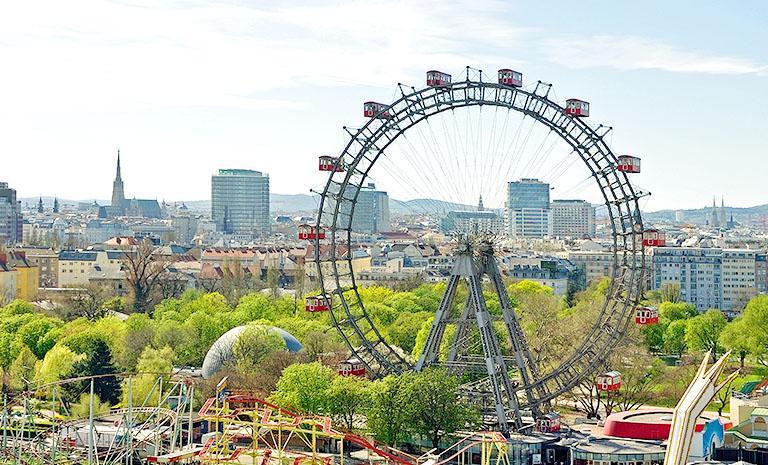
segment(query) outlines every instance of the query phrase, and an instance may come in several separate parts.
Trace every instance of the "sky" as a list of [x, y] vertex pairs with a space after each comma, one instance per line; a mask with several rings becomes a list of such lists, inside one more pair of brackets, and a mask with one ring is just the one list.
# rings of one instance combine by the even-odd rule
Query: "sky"
[[347, 139], [342, 127], [363, 124], [362, 101], [393, 101], [399, 82], [422, 86], [426, 69], [441, 69], [458, 75], [465, 66], [483, 69], [492, 76], [499, 67], [521, 70], [527, 82], [551, 82], [558, 100], [574, 95], [592, 102], [590, 123], [614, 126], [610, 141], [615, 152], [642, 156], [644, 170], [632, 180], [651, 194], [645, 209], [701, 207], [724, 195], [728, 206], [748, 206], [767, 203], [768, 149], [768, 4], [760, 0], [729, 3], [711, 1], [563, 2], [476, 0], [444, 1], [163, 1], [137, 0], [7, 2], [0, 10], [0, 181], [8, 181], [23, 198], [49, 194], [69, 199], [110, 198], [116, 152], [120, 148], [126, 195], [169, 200], [198, 200], [210, 197], [210, 177], [218, 168], [246, 168], [269, 173], [272, 193], [307, 193], [323, 183], [316, 167], [318, 155], [339, 153]]

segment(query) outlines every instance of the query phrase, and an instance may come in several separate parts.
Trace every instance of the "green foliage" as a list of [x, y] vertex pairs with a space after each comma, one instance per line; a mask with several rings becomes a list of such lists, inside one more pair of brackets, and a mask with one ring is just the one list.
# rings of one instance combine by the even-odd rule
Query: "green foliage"
[[410, 387], [412, 373], [399, 376], [390, 375], [373, 383], [370, 390], [370, 406], [367, 411], [368, 427], [377, 440], [396, 446], [400, 442], [406, 438], [412, 414], [411, 408]]
[[86, 354], [76, 354], [65, 345], [59, 344], [46, 353], [44, 358], [40, 364], [37, 372], [36, 381], [41, 384], [52, 383], [64, 379], [71, 371], [75, 363], [86, 358]]
[[[80, 396], [78, 401], [70, 406], [70, 413], [73, 418], [88, 418], [90, 414], [90, 397], [88, 393], [85, 393]], [[93, 410], [94, 416], [106, 415], [110, 410], [110, 404], [107, 402], [103, 402], [99, 399], [98, 395], [94, 395], [93, 402]]]
[[279, 405], [294, 409], [302, 413], [311, 414], [322, 414], [327, 406], [327, 395], [333, 379], [334, 374], [331, 369], [316, 362], [301, 364], [295, 364], [286, 368], [277, 384], [277, 389], [269, 398]]
[[335, 376], [327, 392], [326, 407], [327, 414], [331, 416], [335, 422], [339, 423], [344, 426], [347, 430], [353, 430], [359, 420], [361, 415], [370, 404], [371, 395], [370, 388], [371, 382], [364, 378], [352, 376]]
[[680, 319], [672, 321], [667, 327], [663, 334], [663, 347], [666, 352], [670, 354], [674, 354], [680, 356], [684, 353], [687, 348], [686, 336], [688, 325], [688, 321]]
[[34, 382], [35, 370], [37, 359], [30, 349], [26, 346], [22, 346], [16, 358], [11, 364], [9, 368], [10, 387], [15, 390], [28, 390], [30, 385]]
[[130, 390], [128, 378], [122, 382], [122, 405], [127, 407], [128, 403], [129, 389], [131, 392], [131, 401], [133, 406], [154, 406], [158, 403], [160, 393], [158, 387], [158, 378], [165, 382], [169, 379], [173, 369], [174, 352], [169, 346], [162, 349], [154, 349], [150, 347], [146, 347], [140, 356], [137, 362], [136, 371], [143, 374], [133, 377], [130, 381]]
[[[94, 391], [101, 399], [110, 404], [114, 404], [118, 401], [120, 394], [120, 384], [115, 376], [105, 376], [116, 372], [110, 348], [104, 340], [99, 338], [94, 338], [89, 340], [87, 345], [81, 353], [87, 354], [84, 359], [74, 363], [69, 377], [75, 378], [97, 376], [94, 380]], [[64, 384], [64, 397], [70, 403], [81, 394], [90, 390], [90, 381], [85, 380]]]
[[268, 327], [263, 325], [249, 325], [241, 334], [232, 349], [232, 361], [237, 369], [242, 372], [249, 372], [254, 371], [263, 360], [267, 356], [273, 352], [286, 349], [285, 343], [282, 337]]
[[705, 313], [697, 316], [688, 320], [685, 338], [685, 343], [690, 349], [698, 351], [712, 351], [713, 357], [717, 355], [720, 349], [719, 340], [720, 336], [726, 325], [727, 321], [722, 312], [715, 310], [710, 310]]
[[677, 320], [685, 320], [694, 317], [698, 315], [696, 308], [693, 304], [682, 302], [676, 303], [665, 301], [660, 304], [658, 308], [659, 313], [659, 317], [662, 322], [671, 322]]
[[459, 382], [456, 376], [439, 369], [429, 369], [414, 375], [408, 386], [409, 396], [413, 417], [412, 429], [415, 433], [424, 435], [430, 439], [434, 448], [438, 447], [441, 439], [445, 436], [453, 433], [460, 429], [465, 428], [479, 420], [478, 412], [471, 407], [466, 401], [459, 397]]

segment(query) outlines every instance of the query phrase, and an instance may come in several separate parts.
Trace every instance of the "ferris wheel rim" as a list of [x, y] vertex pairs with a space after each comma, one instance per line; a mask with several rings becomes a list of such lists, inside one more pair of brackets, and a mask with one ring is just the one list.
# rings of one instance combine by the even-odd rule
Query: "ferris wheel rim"
[[[540, 82], [532, 92], [491, 82], [473, 81], [469, 79], [443, 86], [422, 88], [406, 94], [400, 84], [401, 97], [386, 106], [390, 118], [382, 119], [372, 117], [356, 132], [344, 127], [351, 137], [337, 159], [337, 165], [344, 164], [345, 170], [340, 173], [335, 170], [330, 174], [321, 195], [316, 227], [324, 227], [325, 207], [329, 200], [335, 203], [329, 228], [330, 234], [330, 260], [320, 259], [321, 242], [319, 238], [314, 239], [315, 257], [321, 289], [324, 295], [339, 294], [343, 314], [338, 315], [332, 308], [330, 312], [333, 324], [352, 353], [359, 357], [374, 374], [402, 371], [413, 367], [386, 342], [368, 314], [359, 292], [354, 273], [349, 273], [349, 285], [342, 285], [337, 262], [346, 262], [352, 271], [352, 218], [360, 189], [378, 159], [390, 145], [414, 126], [438, 114], [459, 108], [490, 105], [520, 112], [553, 131], [573, 149], [590, 171], [590, 176], [599, 188], [608, 211], [613, 247], [613, 262], [610, 287], [597, 319], [577, 350], [551, 371], [523, 389], [543, 388], [548, 381], [555, 380], [558, 388], [537, 401], [542, 402], [551, 400], [574, 386], [588, 375], [579, 373], [580, 363], [573, 363], [577, 356], [589, 355], [594, 362], [604, 362], [609, 348], [614, 347], [627, 331], [632, 311], [641, 298], [644, 267], [642, 236], [642, 221], [638, 201], [643, 194], [635, 190], [626, 173], [617, 170], [618, 158], [604, 140], [598, 131], [606, 126], [591, 127], [584, 119], [566, 114], [565, 107], [547, 98], [551, 85]], [[353, 333], [366, 340], [356, 322], [364, 321], [376, 338], [375, 344], [388, 352], [386, 357], [375, 347], [356, 347], [348, 337], [341, 325], [350, 323]], [[340, 207], [345, 201], [349, 202], [348, 227], [338, 227]], [[351, 292], [362, 314], [353, 316], [344, 297], [344, 292]], [[327, 289], [322, 263], [329, 260], [333, 266], [328, 274], [335, 286], [333, 290]], [[588, 162], [597, 155], [609, 163], [598, 170]], [[622, 317], [612, 326], [605, 321], [607, 313], [614, 314], [620, 311]], [[346, 246], [346, 258], [336, 255], [336, 248]], [[376, 143], [391, 129], [395, 129], [380, 147]], [[352, 199], [343, 197], [350, 185], [355, 187]], [[358, 167], [363, 157], [370, 162], [362, 172]], [[350, 183], [353, 173], [361, 176], [358, 183]], [[456, 90], [464, 93], [464, 99], [454, 99]], [[407, 110], [406, 114], [392, 126], [391, 121]], [[522, 107], [515, 106], [519, 96], [524, 99]], [[375, 370], [370, 364], [375, 362], [385, 366]], [[608, 338], [595, 337], [598, 332], [608, 333]], [[567, 375], [564, 383], [555, 378], [562, 374]], [[346, 234], [341, 243], [337, 239], [337, 233]], [[489, 89], [494, 96], [493, 100], [486, 99]], [[499, 99], [500, 94], [508, 94], [509, 100]], [[572, 124], [567, 134], [559, 131]], [[371, 153], [373, 148], [372, 161], [364, 156]], [[614, 186], [608, 182], [609, 175], [613, 177]], [[538, 94], [540, 84], [546, 92]], [[549, 110], [552, 121], [544, 117]], [[632, 257], [631, 267], [627, 260], [628, 254]], [[401, 127], [399, 123], [407, 120], [411, 121]], [[606, 183], [601, 185], [601, 174]], [[367, 349], [369, 357], [362, 356]], [[576, 137], [570, 134], [577, 129]], [[361, 147], [350, 151], [357, 144]]]

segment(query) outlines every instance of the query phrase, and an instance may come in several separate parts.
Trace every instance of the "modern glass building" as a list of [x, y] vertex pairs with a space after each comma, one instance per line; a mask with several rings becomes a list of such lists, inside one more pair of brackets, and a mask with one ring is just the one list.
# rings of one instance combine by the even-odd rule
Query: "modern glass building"
[[525, 178], [518, 181], [508, 182], [507, 207], [508, 234], [513, 237], [524, 238], [541, 238], [552, 235], [552, 213], [550, 207], [550, 185], [535, 179], [529, 179]]
[[0, 245], [13, 245], [22, 241], [23, 231], [23, 222], [20, 203], [17, 199], [16, 190], [12, 188], [5, 182], [0, 182]]
[[269, 176], [258, 171], [238, 169], [220, 169], [217, 174], [212, 176], [211, 214], [218, 231], [229, 234], [264, 236], [271, 233], [269, 199]]
[[389, 198], [387, 192], [376, 190], [375, 184], [369, 183], [367, 186], [362, 188], [358, 194], [352, 221], [352, 230], [359, 233], [370, 233], [389, 232], [391, 229], [391, 224], [389, 204]]

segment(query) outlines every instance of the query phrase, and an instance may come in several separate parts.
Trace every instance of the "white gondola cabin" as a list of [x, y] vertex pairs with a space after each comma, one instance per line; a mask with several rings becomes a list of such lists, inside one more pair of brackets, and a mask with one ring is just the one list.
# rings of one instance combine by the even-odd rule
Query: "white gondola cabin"
[[628, 155], [620, 155], [618, 158], [617, 170], [628, 173], [641, 173], [641, 162], [640, 158]]
[[448, 86], [452, 84], [451, 83], [452, 78], [450, 74], [444, 73], [440, 71], [434, 70], [429, 70], [426, 75], [426, 82], [427, 86], [434, 87]]
[[330, 310], [330, 304], [331, 300], [328, 296], [322, 295], [318, 295], [316, 296], [310, 296], [306, 297], [305, 302], [305, 311], [313, 313], [322, 312], [326, 312]]
[[536, 420], [536, 431], [543, 433], [552, 433], [559, 432], [561, 428], [561, 417], [558, 413], [554, 412], [550, 412]]
[[646, 229], [643, 233], [643, 245], [647, 247], [664, 247], [666, 244], [666, 237], [664, 232], [653, 229]]
[[363, 362], [356, 358], [350, 358], [352, 359], [345, 360], [339, 363], [338, 368], [338, 374], [341, 376], [353, 376], [364, 377], [366, 374], [366, 370], [365, 366]]
[[621, 373], [617, 371], [608, 371], [610, 372], [603, 373], [597, 376], [595, 384], [596, 389], [599, 391], [609, 392], [619, 390], [622, 384]]
[[566, 102], [565, 113], [572, 116], [583, 117], [589, 117], [589, 103], [578, 99], [567, 99]]
[[336, 167], [337, 158], [330, 156], [325, 155], [319, 157], [319, 170], [322, 171], [331, 172], [329, 171], [343, 172], [344, 170], [343, 166]]
[[509, 69], [500, 69], [498, 72], [498, 83], [502, 85], [514, 87], [522, 87], [522, 73]]
[[639, 307], [636, 309], [635, 322], [637, 324], [644, 325], [657, 324], [659, 320], [658, 308], [654, 307]]
[[325, 239], [325, 231], [321, 228], [306, 224], [303, 224], [298, 227], [298, 240], [304, 240]]
[[364, 116], [369, 118], [386, 119], [392, 118], [389, 110], [389, 106], [378, 102], [369, 101], [364, 103]]

